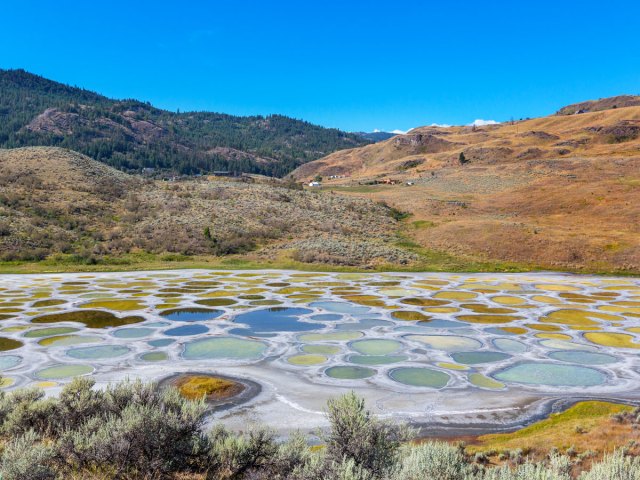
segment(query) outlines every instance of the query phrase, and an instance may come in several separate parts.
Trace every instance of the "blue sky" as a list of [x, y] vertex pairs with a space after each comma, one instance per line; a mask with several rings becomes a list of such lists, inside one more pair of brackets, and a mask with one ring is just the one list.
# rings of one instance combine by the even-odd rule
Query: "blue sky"
[[427, 124], [467, 124], [478, 118], [501, 120], [550, 114], [564, 104], [623, 93], [640, 94], [640, 2], [610, 0], [606, 2], [584, 1], [412, 1], [397, 2], [332, 0], [264, 1], [29, 0], [3, 0], [0, 33], [0, 68], [22, 68], [53, 79], [94, 90], [111, 97], [141, 99], [171, 110], [210, 110], [242, 115], [280, 113], [349, 131], [406, 129]]

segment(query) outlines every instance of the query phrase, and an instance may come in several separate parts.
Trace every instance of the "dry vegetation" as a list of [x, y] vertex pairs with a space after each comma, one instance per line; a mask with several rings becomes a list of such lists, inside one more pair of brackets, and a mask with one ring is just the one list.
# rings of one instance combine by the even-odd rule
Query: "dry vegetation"
[[[102, 390], [93, 389], [93, 381], [88, 378], [77, 378], [63, 388], [58, 397], [46, 397], [41, 389], [19, 389], [10, 393], [0, 392], [0, 477], [4, 480], [52, 480], [56, 479], [115, 480], [189, 479], [194, 480], [566, 480], [635, 480], [640, 477], [640, 459], [632, 448], [621, 448], [595, 462], [594, 456], [562, 455], [557, 451], [534, 461], [522, 450], [513, 451], [497, 466], [490, 464], [486, 454], [469, 455], [463, 447], [439, 442], [411, 443], [413, 432], [405, 425], [379, 420], [367, 409], [364, 400], [353, 393], [328, 401], [326, 413], [330, 428], [320, 434], [322, 448], [309, 447], [307, 438], [300, 434], [283, 441], [266, 429], [253, 429], [243, 433], [234, 433], [219, 425], [205, 432], [203, 418], [206, 408], [204, 402], [187, 400], [174, 388], [161, 389], [151, 383], [127, 382], [108, 386]], [[636, 422], [636, 417], [618, 413], [620, 422]]]
[[482, 435], [475, 439], [466, 447], [466, 451], [488, 464], [502, 464], [517, 457], [540, 461], [557, 452], [563, 453], [574, 459], [574, 471], [578, 471], [589, 468], [591, 464], [618, 448], [625, 447], [627, 452], [636, 455], [640, 454], [639, 410], [630, 406], [596, 401], [580, 402], [561, 413], [553, 414], [548, 418], [512, 433]]
[[[423, 127], [374, 145], [338, 152], [299, 168], [292, 175], [305, 180], [314, 176], [347, 175], [345, 179], [326, 180], [323, 187], [351, 195], [384, 201], [394, 207], [413, 214], [405, 231], [416, 243], [428, 249], [479, 260], [516, 262], [520, 264], [546, 268], [609, 272], [640, 273], [640, 106], [631, 106], [574, 115], [560, 115], [483, 127]], [[398, 185], [371, 185], [385, 179], [398, 180]], [[589, 108], [606, 108], [607, 104], [600, 102]], [[463, 152], [465, 163], [459, 161]]]
[[[74, 152], [60, 149], [39, 147], [0, 151], [0, 261], [29, 261], [58, 258], [79, 263], [96, 263], [113, 261], [129, 253], [144, 252], [177, 256], [244, 254], [256, 259], [276, 258], [285, 252], [307, 262], [320, 261], [340, 265], [372, 266], [381, 263], [409, 263], [415, 256], [393, 246], [397, 226], [390, 209], [370, 201], [322, 192], [306, 192], [283, 183], [265, 184], [211, 181], [201, 179], [173, 182], [158, 182], [127, 175]], [[355, 245], [359, 246], [357, 255], [350, 250]]]

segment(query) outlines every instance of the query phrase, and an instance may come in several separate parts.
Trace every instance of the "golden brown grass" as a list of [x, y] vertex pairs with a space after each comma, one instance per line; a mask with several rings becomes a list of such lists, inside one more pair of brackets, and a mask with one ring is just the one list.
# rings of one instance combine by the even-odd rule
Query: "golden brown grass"
[[[606, 129], [640, 125], [640, 107], [627, 107], [581, 115], [553, 116], [474, 129], [467, 127], [438, 128], [426, 127], [413, 130], [408, 137], [416, 141], [412, 144], [397, 138], [352, 150], [337, 152], [323, 159], [302, 166], [293, 174], [301, 179], [311, 175], [347, 174], [347, 178], [325, 181], [324, 189], [384, 202], [413, 216], [405, 224], [402, 234], [425, 249], [475, 261], [509, 262], [551, 270], [571, 269], [588, 272], [640, 273], [640, 267], [640, 168], [640, 137], [612, 143]], [[415, 185], [361, 185], [370, 181], [386, 178], [414, 181]], [[403, 171], [397, 167], [416, 160], [422, 161], [416, 166]], [[430, 139], [447, 140], [444, 149], [434, 147]], [[458, 163], [459, 152], [464, 152], [469, 162], [463, 166]]]
[[563, 452], [572, 447], [578, 453], [593, 451], [598, 456], [627, 444], [631, 440], [637, 440], [638, 434], [631, 424], [616, 422], [611, 415], [632, 411], [633, 407], [625, 405], [595, 401], [580, 402], [565, 411], [511, 433], [484, 435], [476, 438], [467, 448], [468, 453], [489, 452], [497, 454], [518, 449], [529, 451], [535, 457], [541, 457], [547, 454], [553, 447]]

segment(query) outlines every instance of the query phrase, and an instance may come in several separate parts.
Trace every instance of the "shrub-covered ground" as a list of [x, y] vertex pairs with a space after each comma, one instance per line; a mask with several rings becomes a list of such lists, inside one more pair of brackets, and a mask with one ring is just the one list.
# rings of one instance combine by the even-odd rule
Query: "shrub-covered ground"
[[367, 410], [363, 400], [352, 393], [328, 402], [326, 411], [331, 429], [321, 434], [322, 447], [311, 448], [303, 435], [296, 435], [286, 440], [278, 440], [269, 430], [260, 429], [237, 434], [218, 426], [209, 431], [202, 430], [205, 402], [185, 399], [173, 388], [159, 390], [155, 385], [138, 382], [123, 382], [98, 391], [90, 378], [78, 378], [66, 386], [58, 397], [45, 397], [41, 390], [25, 389], [0, 394], [0, 431], [2, 442], [0, 477], [4, 480], [88, 479], [148, 479], [345, 480], [572, 480], [634, 480], [640, 478], [640, 460], [622, 447], [581, 473], [576, 465], [579, 460], [555, 453], [536, 463], [530, 462], [521, 453], [505, 460], [501, 467], [486, 467], [482, 456], [468, 457], [463, 447], [437, 442], [416, 445], [410, 442], [412, 431], [407, 426], [378, 420]]
[[81, 264], [110, 263], [134, 254], [171, 255], [186, 258], [197, 256], [222, 257], [233, 255], [251, 255], [254, 260], [274, 259], [284, 255], [303, 261], [363, 267], [385, 264], [406, 265], [416, 259], [416, 255], [396, 246], [397, 221], [390, 208], [372, 201], [323, 192], [301, 190], [298, 186], [273, 180], [268, 183], [250, 183], [196, 179], [169, 182], [146, 180], [120, 172], [75, 152], [53, 148], [25, 148], [12, 150], [0, 150], [0, 261], [11, 262], [43, 260]]

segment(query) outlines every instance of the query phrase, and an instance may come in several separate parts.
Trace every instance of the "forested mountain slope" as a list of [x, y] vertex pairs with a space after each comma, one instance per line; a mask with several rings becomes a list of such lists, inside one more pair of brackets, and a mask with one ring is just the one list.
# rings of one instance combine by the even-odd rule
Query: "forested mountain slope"
[[279, 115], [242, 117], [210, 112], [194, 112], [176, 113], [159, 109], [138, 100], [113, 100], [93, 92], [55, 82], [21, 70], [0, 70], [0, 148], [11, 148], [28, 146], [57, 146], [72, 149], [119, 169], [133, 171], [148, 168], [170, 170], [183, 174], [205, 173], [217, 170], [226, 170], [282, 176], [302, 164], [338, 150], [368, 144], [368, 140], [357, 135], [313, 125], [307, 122]]

